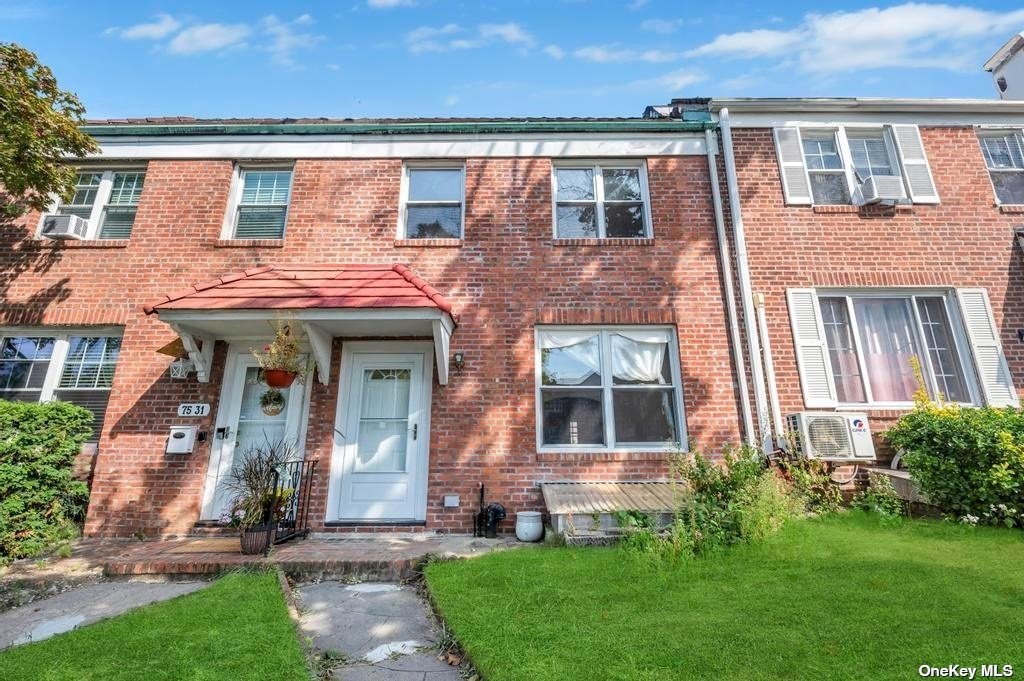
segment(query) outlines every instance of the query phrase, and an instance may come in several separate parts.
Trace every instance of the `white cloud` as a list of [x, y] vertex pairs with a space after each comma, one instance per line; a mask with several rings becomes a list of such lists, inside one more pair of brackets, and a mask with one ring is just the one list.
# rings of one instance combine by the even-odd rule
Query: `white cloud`
[[566, 53], [562, 48], [555, 44], [551, 44], [544, 47], [543, 50], [546, 54], [555, 59], [560, 60], [564, 58]]
[[649, 19], [642, 22], [640, 26], [642, 30], [665, 35], [673, 33], [679, 29], [684, 24], [683, 20], [679, 19], [666, 20], [664, 19]]
[[535, 44], [535, 38], [517, 23], [493, 24], [481, 24], [471, 33], [457, 24], [449, 23], [439, 27], [421, 26], [407, 33], [405, 39], [409, 51], [415, 54], [430, 52], [440, 52], [481, 48], [497, 42], [528, 48]]
[[620, 47], [616, 45], [594, 45], [580, 48], [571, 53], [576, 58], [597, 63], [632, 62], [640, 61], [651, 63], [662, 63], [676, 60], [682, 57], [682, 53], [650, 49], [641, 51]]
[[389, 9], [399, 7], [411, 7], [417, 5], [416, 0], [367, 0], [367, 6], [373, 9]]
[[183, 30], [174, 37], [167, 46], [169, 51], [174, 54], [189, 55], [219, 50], [243, 45], [246, 38], [253, 32], [247, 24], [231, 24], [210, 23], [191, 26]]
[[520, 44], [528, 47], [534, 45], [534, 40], [532, 36], [516, 23], [507, 23], [503, 24], [483, 24], [479, 26], [479, 31], [480, 37], [484, 40], [498, 39], [509, 44]]
[[292, 56], [293, 51], [299, 49], [308, 49], [323, 41], [325, 36], [307, 32], [302, 32], [301, 28], [313, 24], [312, 17], [308, 14], [304, 14], [289, 22], [283, 22], [274, 15], [267, 15], [261, 22], [261, 28], [269, 37], [271, 42], [264, 48], [271, 53], [274, 61], [287, 66], [295, 66]]
[[159, 40], [174, 32], [181, 26], [181, 22], [170, 15], [162, 13], [156, 16], [152, 22], [142, 23], [123, 28], [119, 27], [108, 28], [104, 33], [108, 35], [114, 35], [127, 40]]
[[640, 9], [649, 4], [650, 0], [632, 0], [626, 7], [631, 11], [635, 11]]
[[637, 80], [627, 84], [628, 90], [670, 92], [672, 96], [677, 96], [683, 89], [706, 80], [707, 76], [699, 70], [683, 68], [652, 78]]
[[967, 70], [976, 68], [991, 46], [985, 44], [987, 38], [999, 36], [1024, 23], [1024, 10], [998, 12], [963, 6], [923, 3], [906, 3], [890, 7], [807, 15], [800, 24], [787, 30], [756, 30], [720, 35], [713, 40], [688, 52], [688, 56], [708, 56], [728, 58], [752, 58], [775, 57], [782, 61], [793, 60], [803, 72], [823, 74], [845, 72], [863, 69], [901, 67], [928, 67], [949, 70]]

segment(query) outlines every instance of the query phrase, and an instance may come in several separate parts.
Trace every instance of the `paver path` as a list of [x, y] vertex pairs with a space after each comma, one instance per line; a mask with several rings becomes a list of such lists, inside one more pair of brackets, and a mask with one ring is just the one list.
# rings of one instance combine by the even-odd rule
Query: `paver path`
[[51, 636], [103, 619], [121, 614], [130, 609], [192, 592], [207, 585], [208, 581], [150, 583], [142, 582], [107, 582], [84, 586], [0, 613], [0, 650], [16, 645], [42, 640]]
[[343, 653], [346, 663], [334, 671], [334, 678], [343, 681], [457, 681], [461, 678], [458, 669], [438, 660], [437, 635], [433, 617], [414, 589], [391, 583], [346, 584], [338, 582], [323, 582], [297, 586], [296, 591], [301, 613], [300, 622], [303, 632], [312, 638], [314, 646], [321, 651], [334, 651]]

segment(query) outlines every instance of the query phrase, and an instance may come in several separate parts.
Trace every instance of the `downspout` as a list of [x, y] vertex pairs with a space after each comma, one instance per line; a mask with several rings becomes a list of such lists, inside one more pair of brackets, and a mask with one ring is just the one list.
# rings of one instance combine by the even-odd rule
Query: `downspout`
[[773, 451], [773, 441], [765, 383], [749, 268], [739, 189], [732, 140], [728, 108], [722, 108], [719, 112], [719, 128], [721, 132], [731, 218], [737, 254], [737, 269], [743, 313], [744, 329], [747, 339], [752, 378], [754, 386], [754, 400], [760, 434], [759, 440], [763, 452], [767, 455]]
[[744, 440], [749, 443], [755, 442], [756, 438], [753, 422], [743, 349], [736, 308], [731, 256], [726, 229], [716, 162], [717, 140], [712, 130], [706, 129], [705, 135], [717, 237], [722, 273], [727, 315], [732, 352], [734, 357], [739, 391]]
[[786, 449], [784, 438], [785, 429], [782, 418], [775, 376], [774, 365], [769, 337], [763, 293], [756, 293], [753, 300], [757, 311], [758, 326], [763, 349], [765, 374], [768, 391], [768, 395], [777, 446]]

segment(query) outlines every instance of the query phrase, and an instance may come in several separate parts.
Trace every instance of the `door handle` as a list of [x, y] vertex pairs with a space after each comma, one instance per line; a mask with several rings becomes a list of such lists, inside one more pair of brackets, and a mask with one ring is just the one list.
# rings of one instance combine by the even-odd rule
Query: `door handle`
[[413, 424], [412, 433], [412, 438], [414, 441], [417, 439], [418, 431], [418, 424]]
[[220, 427], [215, 430], [217, 440], [222, 440], [227, 439], [231, 432], [231, 427]]

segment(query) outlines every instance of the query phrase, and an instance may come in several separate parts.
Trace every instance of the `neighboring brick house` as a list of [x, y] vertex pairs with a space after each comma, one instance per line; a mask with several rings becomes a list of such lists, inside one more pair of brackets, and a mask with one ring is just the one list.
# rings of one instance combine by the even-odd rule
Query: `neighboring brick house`
[[[98, 413], [92, 493], [85, 533], [93, 536], [176, 535], [219, 517], [227, 500], [222, 484], [237, 451], [265, 436], [290, 438], [319, 466], [310, 484], [313, 530], [421, 526], [432, 530], [469, 531], [479, 483], [511, 512], [541, 507], [538, 482], [556, 480], [642, 480], [664, 478], [672, 442], [716, 449], [742, 438], [722, 288], [706, 141], [709, 116], [698, 112], [684, 120], [604, 119], [348, 121], [147, 119], [97, 122], [86, 126], [103, 147], [97, 158], [82, 160], [75, 198], [49, 212], [76, 217], [47, 222], [36, 213], [3, 228], [0, 292], [0, 398], [33, 400], [69, 399]], [[266, 410], [251, 348], [267, 342], [279, 317], [301, 331], [316, 369], [305, 384], [286, 389], [284, 411]], [[197, 425], [198, 439], [191, 453], [166, 453], [171, 427]], [[45, 230], [81, 229], [83, 239], [45, 239]], [[193, 367], [184, 380], [170, 376], [186, 357]], [[210, 406], [197, 417], [178, 413], [185, 404]], [[459, 495], [459, 507], [445, 507], [447, 495]]]

